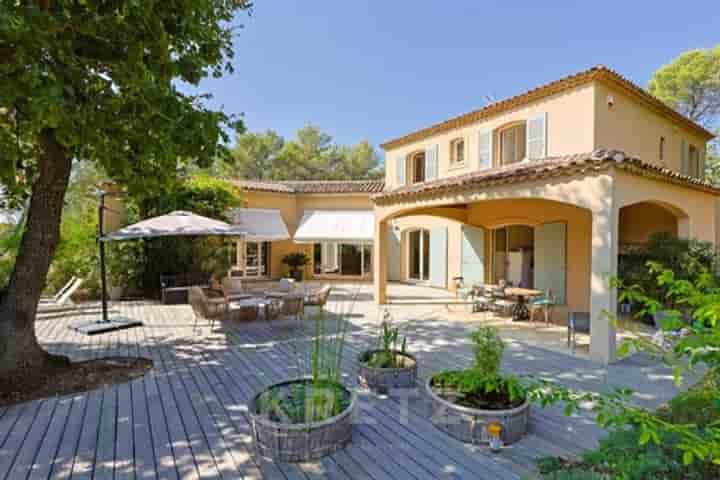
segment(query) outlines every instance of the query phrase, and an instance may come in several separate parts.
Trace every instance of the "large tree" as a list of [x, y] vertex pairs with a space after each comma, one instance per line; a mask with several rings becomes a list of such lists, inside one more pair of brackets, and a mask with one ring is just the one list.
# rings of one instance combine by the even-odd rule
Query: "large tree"
[[380, 178], [383, 172], [378, 169], [379, 159], [375, 149], [365, 140], [351, 146], [344, 146], [334, 143], [332, 137], [315, 126], [309, 124], [298, 130], [296, 139], [285, 140], [273, 131], [258, 133], [247, 132], [239, 135], [229, 163], [221, 163], [220, 171], [224, 174], [247, 179], [272, 180], [340, 180]]
[[[710, 49], [698, 49], [685, 52], [668, 64], [660, 68], [653, 74], [648, 87], [650, 93], [657, 97], [665, 103], [687, 117], [711, 129], [720, 127], [720, 45]], [[706, 167], [706, 175], [711, 181], [720, 184], [720, 145], [717, 139], [708, 145]]]
[[231, 69], [233, 22], [235, 14], [250, 7], [248, 0], [148, 0], [138, 1], [65, 0], [0, 0], [0, 176], [9, 201], [27, 201], [26, 223], [14, 269], [0, 299], [0, 376], [55, 361], [67, 361], [47, 354], [37, 342], [34, 327], [37, 306], [58, 240], [62, 209], [74, 158], [99, 164], [107, 174], [134, 195], [172, 188], [181, 160], [207, 166], [220, 153], [225, 127], [237, 125], [223, 113], [206, 108], [202, 97], [184, 94], [178, 89], [177, 81], [194, 85], [208, 75], [219, 76]]

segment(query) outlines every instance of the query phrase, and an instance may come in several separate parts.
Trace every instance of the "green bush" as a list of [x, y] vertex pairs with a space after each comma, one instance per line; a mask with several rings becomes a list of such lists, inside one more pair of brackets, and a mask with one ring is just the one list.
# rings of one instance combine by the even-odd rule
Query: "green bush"
[[715, 372], [710, 372], [696, 385], [672, 399], [666, 407], [661, 409], [660, 414], [666, 420], [676, 424], [692, 424], [702, 428], [720, 420], [720, 390]]
[[484, 376], [492, 376], [497, 374], [500, 366], [504, 349], [504, 343], [500, 337], [497, 329], [490, 327], [480, 327], [471, 333], [471, 339], [474, 343], [473, 350], [475, 358], [475, 363], [474, 368]]

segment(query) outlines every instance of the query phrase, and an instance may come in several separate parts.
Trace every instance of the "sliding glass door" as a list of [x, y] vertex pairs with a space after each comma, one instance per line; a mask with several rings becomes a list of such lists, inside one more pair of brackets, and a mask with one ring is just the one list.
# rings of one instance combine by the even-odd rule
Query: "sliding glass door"
[[313, 255], [314, 263], [314, 275], [320, 275], [363, 276], [369, 275], [372, 271], [372, 244], [328, 242], [315, 243]]
[[408, 275], [409, 279], [419, 281], [425, 281], [429, 280], [430, 246], [430, 231], [424, 230], [413, 230], [408, 233]]

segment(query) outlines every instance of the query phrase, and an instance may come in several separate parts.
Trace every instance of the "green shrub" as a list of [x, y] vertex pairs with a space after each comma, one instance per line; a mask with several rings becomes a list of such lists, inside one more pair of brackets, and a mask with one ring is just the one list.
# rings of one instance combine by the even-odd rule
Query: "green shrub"
[[475, 358], [475, 363], [474, 368], [480, 372], [483, 376], [493, 376], [497, 374], [500, 366], [504, 349], [504, 344], [499, 335], [498, 330], [492, 327], [481, 327], [472, 332], [471, 339], [474, 343], [473, 350]]
[[579, 478], [633, 480], [655, 480], [659, 479], [676, 480], [697, 480], [719, 478], [720, 470], [717, 465], [703, 462], [695, 462], [690, 465], [683, 464], [682, 451], [677, 448], [678, 437], [665, 435], [657, 445], [652, 442], [641, 444], [639, 429], [613, 430], [599, 447], [586, 453], [577, 462], [564, 462], [559, 459], [550, 459], [546, 458], [538, 460], [537, 466], [544, 479], [563, 480]]
[[660, 414], [666, 420], [676, 424], [692, 424], [702, 428], [720, 420], [720, 389], [718, 384], [718, 380], [714, 372], [710, 372], [695, 386], [673, 398], [666, 407], [661, 410]]

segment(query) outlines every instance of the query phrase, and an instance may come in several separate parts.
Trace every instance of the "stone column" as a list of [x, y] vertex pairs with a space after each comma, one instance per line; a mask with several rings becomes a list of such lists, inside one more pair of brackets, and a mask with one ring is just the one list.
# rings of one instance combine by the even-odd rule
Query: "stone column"
[[619, 239], [618, 230], [618, 210], [612, 197], [613, 193], [611, 188], [602, 208], [592, 212], [592, 235], [590, 293], [591, 336], [590, 353], [592, 359], [607, 364], [616, 361], [616, 330], [609, 317], [608, 313], [614, 316], [617, 310], [617, 294], [615, 288], [610, 288], [609, 280], [617, 275], [618, 243]]
[[400, 259], [391, 259], [387, 258], [389, 252], [388, 239], [388, 221], [378, 221], [375, 226], [375, 232], [373, 258], [373, 270], [374, 296], [375, 302], [379, 305], [387, 304], [387, 280], [388, 274], [387, 261], [400, 261]]

